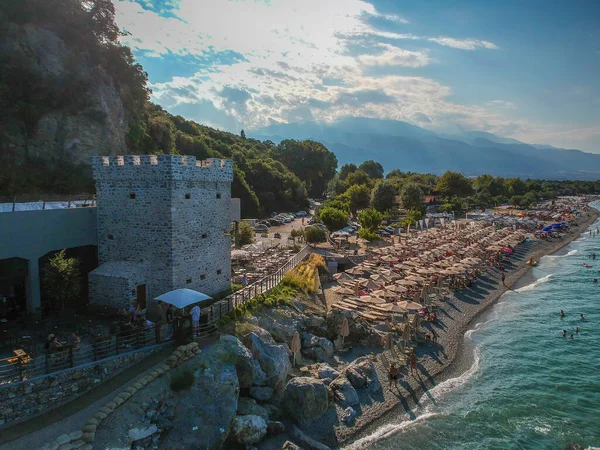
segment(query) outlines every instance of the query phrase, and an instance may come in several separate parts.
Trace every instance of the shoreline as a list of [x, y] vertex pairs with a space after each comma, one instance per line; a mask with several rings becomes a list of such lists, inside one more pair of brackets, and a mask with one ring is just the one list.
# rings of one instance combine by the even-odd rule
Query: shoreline
[[[383, 368], [375, 364], [384, 389], [385, 401], [363, 409], [363, 413], [354, 427], [336, 427], [335, 436], [321, 436], [324, 443], [340, 448], [362, 448], [368, 446], [367, 442], [358, 442], [368, 437], [385, 425], [392, 426], [416, 419], [413, 410], [420, 405], [421, 400], [426, 392], [445, 381], [462, 375], [470, 369], [474, 361], [474, 354], [466, 350], [465, 333], [473, 327], [476, 322], [484, 316], [503, 294], [514, 286], [530, 272], [531, 267], [523, 263], [532, 255], [536, 261], [545, 256], [555, 254], [580, 236], [583, 231], [600, 217], [600, 211], [592, 207], [580, 221], [579, 226], [573, 228], [571, 233], [559, 241], [547, 243], [543, 241], [536, 241], [522, 245], [520, 250], [515, 252], [516, 258], [511, 258], [512, 270], [506, 271], [506, 288], [499, 283], [499, 272], [496, 268], [478, 279], [472, 288], [458, 292], [441, 306], [452, 323], [448, 325], [447, 329], [440, 337], [439, 345], [446, 356], [445, 360], [437, 364], [429, 364], [425, 361], [419, 371], [427, 376], [417, 378], [408, 376], [404, 370], [402, 388], [398, 395], [388, 389], [387, 375]], [[469, 304], [468, 291], [482, 291], [482, 288], [492, 288], [478, 302]], [[450, 317], [448, 310], [458, 309], [458, 314]], [[418, 359], [427, 358], [427, 352]], [[404, 418], [408, 414], [409, 419]]]

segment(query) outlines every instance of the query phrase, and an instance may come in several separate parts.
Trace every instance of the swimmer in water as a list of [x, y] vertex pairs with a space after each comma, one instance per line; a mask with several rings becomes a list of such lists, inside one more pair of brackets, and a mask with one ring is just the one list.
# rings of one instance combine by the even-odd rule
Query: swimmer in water
[[582, 314], [580, 314], [580, 320], [583, 320], [581, 321], [585, 320], [584, 315]]
[[579, 333], [579, 327], [576, 327], [575, 332], [575, 333]]
[[571, 334], [569, 338], [571, 340], [573, 340], [573, 334]]
[[565, 315], [565, 314], [563, 310], [561, 310], [560, 312], [560, 316], [562, 319]]
[[566, 330], [563, 330], [562, 335], [564, 337], [566, 337], [567, 334]]
[[597, 283], [598, 281], [598, 280], [596, 277], [594, 280], [593, 278], [593, 283]]

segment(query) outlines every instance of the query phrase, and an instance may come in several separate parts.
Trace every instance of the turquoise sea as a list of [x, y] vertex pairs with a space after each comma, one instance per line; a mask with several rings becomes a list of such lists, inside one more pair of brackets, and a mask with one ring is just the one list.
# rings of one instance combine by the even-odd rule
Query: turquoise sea
[[[584, 447], [600, 447], [600, 282], [594, 285], [593, 278], [600, 278], [600, 235], [591, 237], [586, 232], [555, 255], [543, 257], [536, 268], [516, 286], [516, 292], [508, 292], [478, 320], [465, 336], [465, 351], [472, 352], [472, 366], [464, 373], [458, 374], [430, 389], [412, 412], [381, 428], [351, 447], [378, 450], [403, 449], [562, 449], [568, 444], [577, 443]], [[592, 251], [598, 255], [595, 261], [587, 258]], [[561, 320], [558, 314], [562, 308], [567, 316]], [[583, 268], [584, 263], [592, 264], [593, 268]], [[567, 330], [567, 338], [562, 337], [562, 329]], [[582, 312], [586, 321], [579, 320]], [[598, 221], [590, 229], [600, 226]]]

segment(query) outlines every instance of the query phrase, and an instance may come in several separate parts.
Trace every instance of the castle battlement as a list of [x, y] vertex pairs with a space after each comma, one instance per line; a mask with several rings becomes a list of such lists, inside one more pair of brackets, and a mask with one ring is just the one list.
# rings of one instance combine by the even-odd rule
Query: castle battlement
[[151, 180], [155, 181], [168, 180], [197, 181], [212, 181], [233, 182], [233, 161], [215, 158], [203, 160], [197, 160], [195, 156], [173, 155], [168, 155], [137, 155], [115, 156], [96, 156], [92, 158], [92, 164], [93, 176], [96, 181], [134, 181]]

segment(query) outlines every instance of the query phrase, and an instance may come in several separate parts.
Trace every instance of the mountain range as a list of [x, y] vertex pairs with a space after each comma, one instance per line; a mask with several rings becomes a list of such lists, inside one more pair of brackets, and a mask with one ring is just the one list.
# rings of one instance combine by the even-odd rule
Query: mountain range
[[487, 132], [471, 131], [456, 135], [444, 135], [400, 121], [352, 117], [347, 117], [330, 124], [320, 124], [313, 122], [291, 123], [278, 123], [247, 133], [253, 138], [278, 142], [284, 139], [310, 139], [320, 142], [336, 155], [340, 166], [347, 163], [359, 164], [366, 160], [375, 160], [382, 164], [386, 172], [394, 169], [424, 173], [440, 174], [448, 170], [458, 171], [468, 176], [475, 176], [485, 173], [498, 176], [543, 179], [600, 180], [600, 155], [576, 150], [556, 148], [548, 145], [527, 144], [514, 139], [500, 137]]

